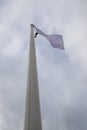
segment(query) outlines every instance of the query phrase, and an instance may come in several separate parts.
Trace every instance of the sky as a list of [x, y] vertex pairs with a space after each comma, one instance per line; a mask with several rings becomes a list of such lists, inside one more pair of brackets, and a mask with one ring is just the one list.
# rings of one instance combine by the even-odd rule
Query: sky
[[40, 102], [41, 110], [42, 126], [43, 130], [87, 130], [87, 78], [87, 26], [87, 1], [85, 0], [43, 0], [45, 1], [37, 0], [0, 0], [0, 130], [23, 130], [24, 120], [24, 116], [26, 89], [27, 75], [29, 50], [30, 28], [31, 23], [35, 24], [38, 28], [47, 34], [59, 34], [63, 35], [64, 43], [65, 47], [65, 51], [53, 48], [47, 40], [42, 37], [38, 35], [37, 39], [35, 39], [36, 51], [37, 58], [38, 78], [39, 86]]

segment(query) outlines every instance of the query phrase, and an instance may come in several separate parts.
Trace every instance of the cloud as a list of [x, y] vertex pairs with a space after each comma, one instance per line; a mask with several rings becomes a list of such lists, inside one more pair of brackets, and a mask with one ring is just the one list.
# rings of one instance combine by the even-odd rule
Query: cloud
[[38, 73], [40, 96], [41, 109], [42, 121], [43, 129], [48, 130], [54, 129], [65, 130], [78, 130], [82, 129], [87, 130], [87, 114], [86, 116], [87, 110], [87, 106], [86, 99], [87, 91], [86, 87], [87, 81], [86, 82], [87, 72], [87, 64], [86, 60], [87, 52], [86, 38], [87, 30], [87, 16], [86, 18], [87, 6], [86, 8], [87, 3], [86, 0], [79, 0], [81, 1], [75, 0], [71, 1], [67, 0], [66, 1], [62, 0], [43, 1], [37, 0], [27, 1], [29, 0], [14, 0], [16, 1], [11, 0], [5, 1], [0, 1], [0, 114], [0, 130], [19, 130], [23, 129], [24, 115], [25, 100], [26, 84], [27, 70], [28, 56], [28, 52], [29, 36], [30, 30], [29, 26], [32, 22], [43, 31], [48, 34], [55, 33], [63, 34], [64, 41], [66, 50], [64, 52], [60, 50], [52, 48], [48, 42], [44, 38], [39, 36], [36, 40], [37, 63], [38, 67]]

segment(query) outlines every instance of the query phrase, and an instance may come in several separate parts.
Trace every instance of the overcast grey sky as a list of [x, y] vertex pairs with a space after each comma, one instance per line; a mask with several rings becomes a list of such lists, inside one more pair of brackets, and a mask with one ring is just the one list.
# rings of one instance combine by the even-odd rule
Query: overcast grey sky
[[0, 130], [23, 130], [24, 116], [25, 98], [27, 74], [28, 54], [30, 28], [30, 24], [33, 23], [44, 32], [48, 34], [56, 33], [63, 35], [64, 42], [65, 46], [65, 51], [53, 48], [47, 40], [40, 36], [36, 40], [35, 38], [37, 57], [38, 75], [39, 83], [40, 99], [43, 130], [87, 130], [87, 0], [43, 0], [45, 1], [37, 0], [0, 0]]

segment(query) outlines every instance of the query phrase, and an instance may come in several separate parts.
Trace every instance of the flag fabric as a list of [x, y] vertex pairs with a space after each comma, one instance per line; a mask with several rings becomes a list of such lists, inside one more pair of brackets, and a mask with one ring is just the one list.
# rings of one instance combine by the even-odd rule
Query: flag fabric
[[35, 37], [39, 34], [43, 36], [50, 42], [53, 47], [58, 48], [64, 50], [64, 46], [63, 37], [62, 35], [54, 34], [48, 35], [43, 32], [35, 26], [32, 24], [30, 25], [33, 26], [36, 32], [35, 35]]

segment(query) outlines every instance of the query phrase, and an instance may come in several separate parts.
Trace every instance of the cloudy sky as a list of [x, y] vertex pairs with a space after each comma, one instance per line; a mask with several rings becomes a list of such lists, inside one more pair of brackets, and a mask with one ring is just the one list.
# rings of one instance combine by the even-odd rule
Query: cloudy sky
[[37, 61], [38, 71], [39, 87], [41, 108], [42, 124], [43, 130], [87, 130], [87, 57], [87, 0], [43, 0], [45, 1], [37, 0], [0, 0], [0, 130], [23, 130], [24, 116], [25, 100], [26, 84], [27, 78], [28, 50], [29, 46], [30, 26], [31, 23], [35, 24], [39, 28], [46, 33], [49, 34], [55, 33], [63, 35], [64, 42], [65, 46], [65, 51], [57, 49], [51, 47], [49, 42], [39, 35], [37, 39], [35, 39], [36, 47]]

